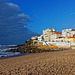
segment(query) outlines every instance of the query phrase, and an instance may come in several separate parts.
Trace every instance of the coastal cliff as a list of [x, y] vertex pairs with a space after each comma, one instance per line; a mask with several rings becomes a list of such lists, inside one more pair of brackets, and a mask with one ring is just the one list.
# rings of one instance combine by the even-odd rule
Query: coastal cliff
[[15, 52], [28, 53], [36, 53], [49, 52], [61, 51], [71, 49], [69, 48], [64, 48], [60, 47], [60, 49], [58, 46], [50, 45], [48, 46], [44, 45], [43, 47], [42, 43], [40, 46], [40, 43], [37, 42], [33, 43], [33, 40], [27, 40], [25, 43], [25, 44], [15, 46], [19, 48], [15, 49], [12, 49], [8, 51], [11, 52]]

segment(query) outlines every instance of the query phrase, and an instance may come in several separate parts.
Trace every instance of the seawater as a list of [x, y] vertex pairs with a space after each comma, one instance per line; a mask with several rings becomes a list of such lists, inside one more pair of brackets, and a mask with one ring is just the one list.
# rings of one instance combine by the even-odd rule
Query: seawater
[[5, 52], [11, 49], [16, 49], [18, 47], [13, 47], [17, 45], [0, 45], [0, 59], [2, 57], [6, 57], [10, 56], [19, 55], [21, 53], [19, 52]]

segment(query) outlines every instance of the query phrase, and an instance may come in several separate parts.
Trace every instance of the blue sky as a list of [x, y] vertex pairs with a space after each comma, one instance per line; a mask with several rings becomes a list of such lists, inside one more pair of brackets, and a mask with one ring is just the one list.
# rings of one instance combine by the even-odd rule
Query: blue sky
[[20, 6], [21, 11], [26, 14], [29, 15], [30, 18], [32, 22], [28, 24], [28, 28], [32, 31], [37, 33], [42, 34], [42, 30], [48, 28], [54, 28], [58, 31], [61, 32], [62, 29], [69, 28], [75, 28], [75, 0], [12, 0], [10, 1]]
[[30, 39], [31, 36], [34, 36], [38, 34], [42, 34], [42, 30], [45, 29], [50, 28], [50, 29], [54, 28], [57, 31], [61, 32], [63, 30], [61, 29], [70, 28], [75, 28], [75, 0], [0, 0], [0, 44], [23, 44], [26, 40]]

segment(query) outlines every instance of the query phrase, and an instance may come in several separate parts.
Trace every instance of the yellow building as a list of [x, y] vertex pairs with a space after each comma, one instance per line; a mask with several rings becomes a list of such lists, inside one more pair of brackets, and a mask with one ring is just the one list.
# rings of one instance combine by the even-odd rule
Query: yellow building
[[65, 42], [75, 42], [75, 37], [67, 37], [69, 38], [65, 38], [64, 41]]
[[53, 27], [52, 30], [48, 28], [45, 30], [43, 30], [43, 35], [44, 41], [50, 41], [51, 40], [51, 36], [55, 31], [55, 29]]

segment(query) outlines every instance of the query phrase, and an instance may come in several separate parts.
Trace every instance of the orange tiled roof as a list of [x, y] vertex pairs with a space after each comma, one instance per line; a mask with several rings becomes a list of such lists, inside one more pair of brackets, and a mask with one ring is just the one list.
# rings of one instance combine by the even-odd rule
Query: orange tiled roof
[[56, 32], [54, 34], [53, 32], [53, 36], [55, 34], [61, 34], [63, 33]]
[[75, 37], [68, 37], [71, 38], [75, 38]]
[[37, 35], [36, 35], [37, 37], [39, 36]]

